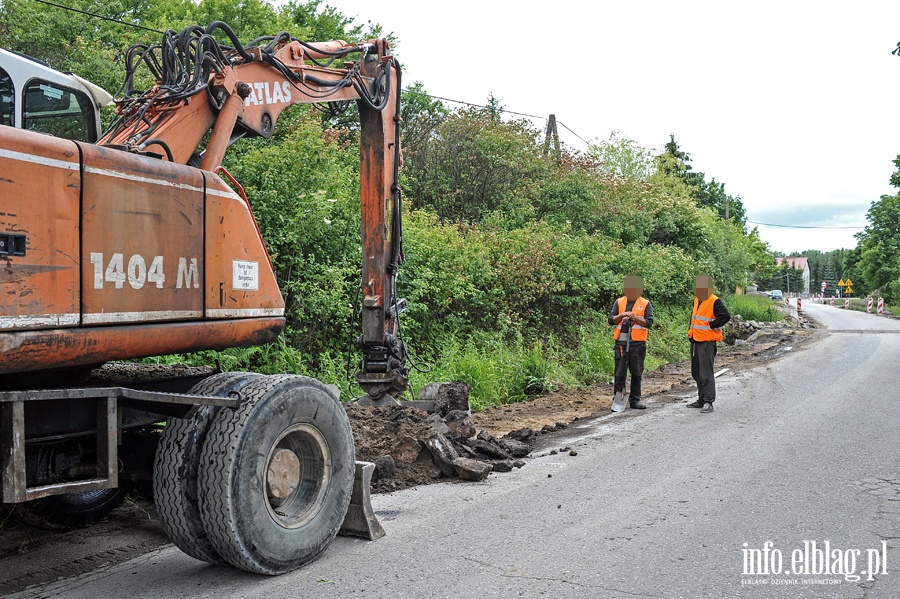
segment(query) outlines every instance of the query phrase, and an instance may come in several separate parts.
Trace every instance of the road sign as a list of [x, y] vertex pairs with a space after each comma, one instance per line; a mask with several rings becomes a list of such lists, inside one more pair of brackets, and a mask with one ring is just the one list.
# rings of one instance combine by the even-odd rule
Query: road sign
[[852, 294], [853, 292], [852, 287], [851, 287], [848, 285], [845, 290], [845, 293], [848, 294]]
[[848, 287], [852, 287], [853, 284], [851, 280], [848, 278], [845, 282], [846, 286]]
[[846, 284], [843, 279], [840, 279], [838, 283], [837, 282], [837, 286], [841, 287], [845, 287], [846, 285]]

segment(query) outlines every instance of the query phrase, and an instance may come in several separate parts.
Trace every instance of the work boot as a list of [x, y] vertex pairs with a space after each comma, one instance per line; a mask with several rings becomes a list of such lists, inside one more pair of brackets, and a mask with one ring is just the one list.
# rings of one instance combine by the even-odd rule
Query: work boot
[[701, 413], [710, 413], [714, 411], [714, 408], [712, 403], [708, 402], [703, 405], [703, 406], [700, 410]]
[[691, 408], [701, 408], [704, 406], [704, 402], [699, 399], [689, 404], [688, 403], [686, 407]]
[[630, 408], [640, 410], [647, 409], [647, 405], [642, 402], [641, 400], [636, 400], [638, 401], [631, 401], [629, 402]]

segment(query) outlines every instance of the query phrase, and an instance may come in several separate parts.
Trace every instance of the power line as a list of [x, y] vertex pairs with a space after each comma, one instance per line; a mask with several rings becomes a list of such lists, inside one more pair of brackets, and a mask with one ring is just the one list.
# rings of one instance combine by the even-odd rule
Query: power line
[[[479, 108], [490, 109], [491, 107], [485, 105], [481, 105], [469, 102], [451, 99], [420, 92], [418, 92], [430, 98], [469, 106]], [[528, 114], [509, 110], [501, 107], [498, 111], [525, 117], [542, 119], [546, 120], [546, 117]]]
[[586, 141], [586, 140], [576, 133], [570, 128], [561, 121], [557, 121], [559, 125], [560, 125], [570, 132], [587, 145], [590, 146], [590, 143]]
[[[75, 8], [52, 2], [48, 0], [33, 0], [39, 3], [69, 11], [131, 27], [161, 34], [165, 32], [137, 24], [131, 23], [96, 13]], [[437, 96], [422, 92], [418, 92], [427, 97], [473, 107], [485, 109], [489, 109], [490, 107], [474, 103]], [[540, 116], [501, 108], [498, 112], [511, 114], [528, 118], [533, 118], [547, 120], [547, 117]], [[556, 122], [563, 127], [588, 146], [591, 144], [575, 132], [561, 121]]]
[[836, 230], [845, 229], [860, 230], [865, 228], [865, 226], [817, 226], [795, 225], [777, 224], [757, 222], [748, 220], [746, 223], [764, 226], [784, 228], [807, 229], [829, 229]]
[[[427, 97], [453, 103], [484, 109], [490, 109], [491, 107], [484, 105], [432, 95], [424, 92], [417, 92]], [[535, 115], [509, 110], [501, 107], [498, 112], [531, 118], [541, 119], [546, 121], [547, 117]], [[561, 121], [556, 120], [556, 123], [560, 125], [574, 135], [580, 140], [589, 146], [589, 142], [575, 132]]]
[[34, 0], [36, 2], [74, 12], [93, 17], [127, 26], [161, 34], [164, 32], [157, 30], [133, 23], [129, 23], [121, 20], [95, 13], [51, 2], [47, 0]]

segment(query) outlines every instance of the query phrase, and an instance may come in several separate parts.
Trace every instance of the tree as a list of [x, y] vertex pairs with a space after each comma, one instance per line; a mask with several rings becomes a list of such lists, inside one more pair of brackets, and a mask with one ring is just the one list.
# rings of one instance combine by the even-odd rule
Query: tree
[[[91, 15], [37, 3], [32, 0], [3, 0], [0, 4], [0, 38], [4, 47], [24, 53], [44, 61], [57, 70], [73, 72], [90, 80], [114, 94], [119, 88], [124, 76], [123, 59], [126, 48], [135, 43], [158, 44], [163, 31], [195, 24], [205, 26], [214, 20], [222, 20], [229, 24], [242, 42], [246, 43], [261, 35], [274, 35], [283, 30], [288, 30], [296, 37], [309, 41], [325, 41], [333, 39], [357, 40], [366, 35], [379, 32], [380, 28], [369, 23], [369, 32], [330, 6], [322, 6], [322, 0], [303, 2], [293, 0], [280, 7], [268, 0], [109, 0], [99, 3], [94, 0], [66, 0], [65, 5]], [[119, 23], [101, 17], [123, 21]]]
[[691, 173], [690, 181], [693, 185], [693, 196], [699, 205], [710, 208], [722, 219], [726, 219], [743, 227], [746, 223], [746, 213], [740, 196], [731, 196], [725, 193], [724, 183], [719, 183], [713, 177], [709, 182], [705, 182], [705, 173]]
[[445, 121], [451, 112], [442, 102], [429, 96], [420, 82], [416, 82], [404, 89], [402, 93], [401, 110], [402, 125], [401, 130], [401, 145], [405, 167], [401, 171], [401, 180], [403, 187], [411, 189], [420, 189], [425, 183], [419, 180], [426, 177], [430, 160], [429, 153], [435, 146], [434, 139], [438, 126]]
[[705, 173], [693, 171], [690, 154], [683, 151], [675, 140], [674, 134], [670, 134], [670, 141], [665, 144], [664, 152], [656, 157], [656, 168], [659, 173], [665, 176], [681, 180], [689, 189], [690, 194], [699, 206], [710, 208], [722, 219], [736, 223], [744, 228], [746, 224], [746, 213], [740, 196], [731, 196], [725, 193], [724, 183], [718, 182], [713, 177], [708, 183], [705, 179]]
[[[128, 45], [151, 36], [158, 41], [159, 34], [103, 20], [73, 11], [39, 4], [30, 0], [3, 0], [0, 4], [0, 39], [4, 48], [18, 51], [48, 63], [54, 69], [74, 72], [115, 93], [123, 80], [122, 58]], [[104, 16], [128, 21], [136, 15], [144, 15], [144, 10], [136, 7], [136, 2], [116, 1], [105, 3], [102, 12]], [[88, 0], [71, 0], [67, 5], [79, 10], [97, 12], [96, 3]]]
[[664, 145], [664, 152], [656, 157], [656, 167], [658, 171], [667, 176], [677, 177], [684, 180], [688, 179], [688, 173], [692, 170], [692, 166], [688, 164], [691, 160], [690, 155], [681, 150], [674, 138], [674, 134], [670, 134], [670, 141]]
[[[863, 276], [869, 289], [880, 289], [889, 302], [900, 301], [900, 195], [882, 195], [879, 201], [873, 202], [867, 214], [868, 224], [865, 229], [856, 235], [858, 241], [859, 259], [855, 266]], [[900, 188], [900, 155], [893, 161], [898, 170], [890, 177], [893, 186]]]
[[836, 274], [832, 260], [829, 258], [824, 262], [823, 273], [823, 280], [826, 284], [825, 296], [830, 297], [836, 296], [840, 290], [838, 286], [839, 279], [839, 275]]
[[500, 117], [502, 112], [504, 112], [505, 108], [501, 103], [499, 99], [494, 96], [493, 93], [490, 93], [487, 102], [486, 109], [491, 116], [494, 120], [498, 120]]
[[415, 162], [405, 168], [409, 194], [415, 205], [431, 207], [443, 219], [474, 222], [480, 220], [489, 213], [501, 209], [515, 212], [527, 202], [529, 189], [543, 180], [548, 171], [549, 165], [542, 155], [538, 141], [539, 133], [526, 121], [503, 121], [488, 109], [467, 108], [454, 112], [436, 127], [434, 135], [415, 151], [424, 153], [424, 163]]
[[591, 144], [588, 150], [588, 156], [597, 163], [597, 171], [610, 177], [626, 179], [647, 180], [653, 172], [653, 158], [650, 152], [633, 140], [624, 137], [620, 131], [616, 130], [612, 132], [607, 140]]

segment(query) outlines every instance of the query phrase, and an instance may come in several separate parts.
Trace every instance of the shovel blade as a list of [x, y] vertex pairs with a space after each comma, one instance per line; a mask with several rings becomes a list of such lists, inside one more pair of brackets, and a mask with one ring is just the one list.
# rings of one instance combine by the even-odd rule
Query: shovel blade
[[625, 408], [625, 400], [623, 392], [615, 392], [614, 399], [611, 408], [612, 412], [622, 412]]

